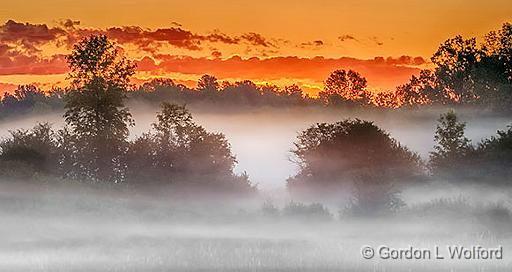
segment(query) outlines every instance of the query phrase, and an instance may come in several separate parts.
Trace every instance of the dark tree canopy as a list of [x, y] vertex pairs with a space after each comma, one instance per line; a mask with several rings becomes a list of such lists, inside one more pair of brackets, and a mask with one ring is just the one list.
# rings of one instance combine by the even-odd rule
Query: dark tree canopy
[[57, 173], [59, 166], [58, 161], [59, 157], [58, 146], [55, 135], [49, 124], [45, 123], [36, 125], [32, 130], [21, 130], [11, 131], [10, 137], [0, 142], [0, 175], [8, 175], [10, 171], [13, 177], [28, 176], [35, 172], [42, 172]]
[[134, 182], [146, 182], [151, 181], [170, 185], [185, 182], [184, 186], [200, 185], [213, 190], [218, 190], [247, 193], [255, 190], [245, 175], [237, 175], [232, 172], [236, 161], [228, 142], [223, 134], [207, 132], [203, 127], [195, 124], [189, 111], [183, 106], [166, 103], [162, 103], [161, 111], [157, 115], [157, 121], [153, 125], [153, 129], [131, 143], [128, 153], [128, 167], [130, 180]]
[[75, 45], [71, 54], [67, 56], [67, 60], [70, 71], [69, 76], [77, 86], [81, 86], [89, 84], [99, 78], [109, 82], [109, 84], [116, 85], [122, 88], [128, 87], [130, 77], [134, 74], [136, 65], [128, 60], [120, 54], [115, 44], [108, 40], [105, 35], [93, 35], [84, 39]]
[[93, 36], [80, 41], [68, 57], [68, 62], [71, 71], [69, 76], [73, 81], [73, 87], [65, 96], [65, 119], [76, 139], [75, 145], [80, 171], [77, 175], [96, 180], [122, 181], [124, 166], [122, 155], [126, 147], [126, 141], [128, 134], [128, 126], [132, 124], [131, 115], [124, 104], [130, 76], [133, 75], [135, 66], [124, 58], [120, 56], [114, 44], [104, 36]]
[[397, 96], [401, 97], [403, 105], [434, 104], [471, 105], [495, 111], [510, 111], [512, 103], [512, 27], [510, 23], [505, 23], [500, 31], [491, 31], [485, 37], [482, 43], [478, 44], [475, 38], [465, 39], [459, 35], [449, 39], [442, 43], [431, 59], [435, 67], [430, 72], [422, 72], [419, 77], [413, 76], [409, 82], [397, 88]]
[[369, 95], [366, 90], [367, 84], [367, 80], [357, 72], [352, 70], [336, 70], [330, 74], [329, 78], [325, 82], [324, 91], [319, 93], [320, 98], [327, 104], [342, 104], [348, 101], [354, 101], [361, 104], [369, 104]]
[[216, 77], [211, 75], [205, 74], [199, 80], [197, 84], [197, 88], [198, 90], [210, 93], [214, 93], [218, 91], [220, 87]]
[[477, 162], [469, 167], [477, 171], [474, 175], [478, 177], [478, 183], [483, 181], [489, 184], [511, 184], [512, 172], [512, 126], [509, 126], [507, 130], [502, 130], [498, 131], [496, 136], [483, 140], [476, 149], [476, 155], [472, 159]]
[[449, 93], [439, 90], [437, 86], [437, 79], [435, 74], [430, 70], [421, 70], [419, 76], [412, 76], [408, 83], [398, 86], [395, 93], [400, 100], [401, 106], [408, 107], [417, 107], [434, 103], [441, 104], [452, 104]]
[[384, 131], [371, 122], [357, 119], [353, 120], [349, 119], [332, 124], [323, 123], [315, 125], [300, 133], [292, 151], [295, 156], [300, 169], [299, 173], [288, 181], [289, 188], [311, 187], [313, 190], [353, 183], [369, 174], [378, 176], [375, 182], [387, 184], [402, 181], [409, 181], [421, 173], [422, 168], [419, 156], [412, 152], [392, 138]]
[[465, 137], [464, 132], [466, 124], [459, 121], [456, 115], [453, 111], [450, 111], [445, 114], [442, 114], [439, 119], [434, 138], [436, 144], [434, 147], [434, 151], [430, 153], [430, 167], [434, 174], [443, 176], [455, 174], [460, 174], [461, 168], [463, 168], [464, 161], [472, 150], [472, 147], [469, 140]]

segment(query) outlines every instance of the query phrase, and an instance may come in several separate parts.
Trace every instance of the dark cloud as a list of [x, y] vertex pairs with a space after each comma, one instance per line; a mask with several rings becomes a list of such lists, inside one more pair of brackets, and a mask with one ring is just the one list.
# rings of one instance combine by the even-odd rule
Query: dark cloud
[[324, 45], [324, 42], [321, 40], [314, 40], [316, 41], [305, 42], [300, 44], [298, 47], [308, 49], [318, 49]]
[[5, 24], [0, 26], [0, 43], [14, 45], [21, 48], [23, 50], [28, 53], [34, 53], [39, 51], [38, 46], [54, 41], [60, 37], [65, 36], [67, 32], [63, 29], [58, 27], [51, 28], [44, 24], [19, 23], [9, 19]]
[[197, 34], [179, 27], [161, 28], [154, 30], [145, 29], [135, 26], [126, 26], [124, 27], [112, 27], [100, 32], [122, 44], [127, 43], [133, 44], [146, 51], [154, 52], [162, 43], [171, 45], [180, 48], [195, 51], [203, 49], [202, 44], [204, 42], [232, 44], [230, 45], [239, 44], [243, 41], [255, 46], [268, 47], [274, 45], [261, 35], [257, 33], [246, 33], [239, 37], [228, 35], [217, 30], [208, 34]]
[[383, 44], [385, 43], [381, 41], [381, 39], [380, 41], [378, 37], [374, 36], [373, 36], [369, 38], [372, 42], [379, 46], [385, 45]]
[[267, 40], [267, 39], [260, 34], [252, 32], [248, 33], [246, 33], [241, 36], [241, 40], [242, 39], [252, 44], [253, 45], [259, 46], [268, 47], [270, 46], [275, 47], [275, 45]]
[[76, 20], [67, 19], [63, 20], [60, 20], [59, 23], [61, 26], [67, 29], [74, 29], [75, 27], [80, 25], [80, 21]]
[[30, 74], [35, 75], [62, 74], [68, 72], [65, 56], [60, 54], [49, 57], [42, 57], [32, 54], [30, 55], [20, 51], [1, 45], [0, 48], [0, 75], [19, 75], [23, 74], [26, 75]]
[[345, 34], [338, 37], [338, 38], [341, 42], [350, 41], [358, 41], [358, 39], [351, 35]]
[[55, 42], [60, 44], [64, 43], [69, 47], [80, 39], [93, 34], [103, 34], [116, 41], [122, 44], [132, 44], [144, 51], [155, 53], [161, 46], [166, 44], [179, 48], [195, 51], [203, 49], [202, 44], [205, 42], [231, 44], [240, 44], [242, 41], [254, 46], [267, 47], [271, 46], [276, 47], [269, 40], [260, 34], [256, 33], [246, 33], [240, 36], [231, 36], [216, 30], [211, 33], [201, 34], [184, 29], [180, 24], [173, 22], [172, 27], [164, 28], [158, 28], [154, 30], [144, 28], [137, 26], [130, 26], [112, 27], [105, 29], [79, 28], [80, 21], [68, 19], [59, 21], [59, 25], [55, 27], [49, 27], [45, 24], [39, 24], [21, 23], [10, 20], [0, 27], [0, 42], [10, 44], [16, 44], [23, 47], [26, 51], [37, 52], [39, 46], [46, 43]]

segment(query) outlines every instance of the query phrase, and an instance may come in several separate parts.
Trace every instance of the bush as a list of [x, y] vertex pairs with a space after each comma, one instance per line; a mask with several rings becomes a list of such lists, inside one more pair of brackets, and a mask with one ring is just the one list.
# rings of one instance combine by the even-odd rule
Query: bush
[[58, 144], [55, 139], [55, 135], [48, 123], [37, 124], [32, 130], [21, 130], [11, 131], [10, 137], [5, 139], [0, 142], [0, 164], [1, 172], [5, 174], [10, 173], [14, 173], [25, 172], [22, 176], [28, 177], [36, 173], [56, 174], [58, 172], [59, 164]]
[[343, 121], [332, 124], [323, 123], [315, 125], [300, 133], [295, 143], [295, 147], [292, 152], [300, 169], [298, 174], [288, 180], [287, 187], [293, 193], [326, 193], [336, 194], [346, 186], [351, 186], [356, 181], [367, 177], [365, 173], [371, 173], [380, 179], [369, 179], [366, 183], [374, 181], [385, 184], [401, 183], [416, 180], [423, 175], [423, 165], [419, 156], [389, 136], [389, 134], [378, 127], [372, 122], [357, 119], [353, 120], [348, 119]]
[[382, 183], [378, 181], [379, 177], [371, 174], [365, 174], [355, 183], [353, 196], [345, 210], [341, 211], [339, 215], [364, 216], [377, 216], [395, 213], [407, 205], [405, 203], [400, 197], [400, 192], [393, 187], [393, 185], [386, 182]]
[[314, 203], [307, 205], [302, 203], [290, 201], [282, 210], [282, 215], [285, 217], [300, 219], [320, 220], [332, 220], [332, 215], [326, 207], [319, 203]]
[[163, 103], [161, 112], [157, 116], [157, 122], [153, 124], [153, 129], [129, 144], [127, 155], [128, 170], [127, 174], [128, 182], [139, 184], [147, 184], [152, 182], [156, 184], [173, 184], [185, 187], [196, 188], [212, 192], [254, 192], [255, 188], [250, 182], [247, 174], [236, 175], [233, 171], [236, 160], [231, 151], [230, 145], [223, 134], [207, 132], [203, 127], [194, 123], [192, 116], [184, 106]]

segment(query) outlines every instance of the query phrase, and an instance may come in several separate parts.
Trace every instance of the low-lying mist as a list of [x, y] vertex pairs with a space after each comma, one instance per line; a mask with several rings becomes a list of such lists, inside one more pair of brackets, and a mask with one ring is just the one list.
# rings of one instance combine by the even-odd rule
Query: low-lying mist
[[[195, 120], [210, 131], [221, 132], [226, 135], [238, 160], [238, 164], [236, 168], [238, 172], [247, 171], [252, 181], [257, 183], [261, 189], [268, 189], [283, 188], [288, 177], [296, 173], [297, 169], [290, 152], [298, 133], [316, 123], [327, 122], [334, 122], [349, 118], [357, 118], [371, 121], [388, 132], [401, 143], [407, 146], [413, 151], [418, 152], [424, 159], [428, 159], [429, 154], [434, 144], [433, 134], [440, 114], [446, 111], [445, 109], [414, 111], [362, 111], [328, 110], [314, 107], [279, 109], [271, 107], [243, 112], [212, 112], [191, 108]], [[466, 135], [474, 143], [479, 143], [482, 139], [495, 135], [498, 129], [504, 129], [512, 123], [512, 118], [505, 116], [480, 116], [468, 110], [460, 113], [461, 120], [467, 122]], [[142, 105], [138, 105], [131, 108], [137, 125], [132, 129], [132, 134], [139, 134], [149, 129], [157, 109]]]
[[[107, 188], [101, 185], [85, 186], [79, 183], [55, 184], [29, 184], [18, 181], [2, 181], [0, 185], [0, 211], [1, 223], [0, 267], [1, 271], [336, 271], [345, 270], [370, 271], [490, 271], [510, 271], [512, 264], [509, 253], [512, 248], [510, 205], [510, 190], [497, 192], [484, 188], [457, 188], [458, 195], [438, 194], [437, 189], [416, 188], [404, 196], [407, 202], [411, 196], [416, 201], [396, 214], [377, 217], [357, 217], [346, 214], [343, 207], [328, 207], [327, 214], [316, 212], [297, 212], [289, 208], [292, 203], [275, 199], [268, 205], [269, 196], [264, 194], [257, 199], [231, 202], [210, 199], [178, 200], [159, 194], [137, 193], [125, 187]], [[364, 259], [361, 255], [361, 248], [367, 245], [377, 248], [382, 245], [395, 248], [415, 247], [433, 249], [438, 245], [448, 259], [445, 246], [458, 245], [469, 247], [475, 245], [492, 248], [503, 246], [503, 259], [493, 260], [406, 260]]]
[[[284, 109], [267, 108], [244, 112], [212, 112], [191, 108], [194, 119], [208, 130], [225, 134], [238, 160], [237, 173], [245, 171], [260, 190], [258, 195], [249, 199], [208, 198], [205, 194], [193, 198], [177, 196], [163, 187], [152, 190], [137, 190], [128, 185], [87, 184], [43, 179], [37, 184], [16, 180], [0, 180], [0, 270], [5, 271], [347, 271], [510, 271], [512, 267], [510, 255], [512, 248], [512, 189], [505, 187], [489, 187], [482, 185], [466, 185], [436, 180], [402, 188], [399, 195], [406, 205], [396, 213], [369, 217], [350, 214], [350, 192], [334, 201], [317, 204], [294, 202], [285, 189], [286, 179], [298, 172], [290, 152], [297, 133], [318, 122], [333, 122], [348, 118], [358, 118], [373, 121], [399, 141], [426, 159], [434, 143], [433, 132], [442, 109], [429, 111], [337, 111], [318, 108]], [[394, 248], [442, 248], [445, 260], [435, 260], [363, 258], [360, 251], [364, 245], [376, 248], [382, 245]], [[474, 144], [511, 124], [511, 118], [495, 116], [483, 117], [462, 110], [459, 114], [461, 120], [467, 122], [466, 134]], [[503, 258], [496, 260], [449, 260], [446, 246], [463, 246], [502, 247]], [[8, 136], [8, 130], [33, 127], [36, 122], [51, 122], [55, 128], [63, 125], [61, 112], [42, 116], [30, 116], [0, 123], [0, 137]], [[136, 125], [130, 130], [132, 139], [148, 130], [155, 120], [156, 108], [140, 104], [130, 106]]]
[[[238, 163], [235, 170], [240, 173], [246, 171], [253, 182], [258, 184], [260, 189], [278, 189], [284, 187], [287, 178], [296, 173], [297, 169], [290, 152], [298, 133], [316, 123], [327, 122], [334, 122], [349, 118], [357, 118], [372, 121], [378, 126], [390, 133], [392, 137], [419, 154], [422, 158], [427, 159], [434, 144], [433, 134], [439, 114], [445, 112], [444, 108], [416, 111], [353, 111], [329, 109], [318, 107], [292, 108], [278, 109], [273, 107], [261, 108], [245, 111], [223, 111], [206, 110], [192, 107], [190, 109], [196, 121], [210, 131], [224, 133], [231, 144], [233, 152], [236, 156]], [[458, 112], [462, 121], [467, 122], [466, 135], [475, 144], [512, 124], [512, 119], [508, 116], [484, 115], [475, 113], [468, 109]], [[26, 116], [21, 118], [7, 120], [0, 122], [0, 137], [7, 137], [9, 130], [21, 128], [28, 129], [32, 127], [38, 122], [49, 122], [55, 127], [62, 127], [64, 123], [61, 112], [51, 114]], [[135, 103], [129, 106], [136, 125], [130, 129], [130, 138], [134, 138], [149, 130], [159, 109], [145, 103]]]

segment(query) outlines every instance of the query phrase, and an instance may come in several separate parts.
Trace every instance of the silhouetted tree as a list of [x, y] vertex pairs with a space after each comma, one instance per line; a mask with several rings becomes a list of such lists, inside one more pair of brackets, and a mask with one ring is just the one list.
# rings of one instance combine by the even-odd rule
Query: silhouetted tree
[[371, 122], [359, 120], [353, 120], [349, 119], [332, 124], [323, 123], [315, 125], [300, 133], [292, 151], [300, 168], [299, 173], [288, 180], [288, 188], [293, 192], [334, 192], [344, 186], [353, 185], [355, 181], [363, 180], [365, 174], [372, 173], [380, 178], [371, 180], [375, 182], [385, 184], [389, 184], [412, 181], [422, 175], [422, 164], [419, 156], [400, 144], [386, 133]]
[[230, 146], [223, 134], [207, 132], [204, 128], [195, 124], [192, 120], [192, 116], [185, 107], [167, 103], [162, 103], [161, 111], [157, 115], [157, 122], [153, 123], [153, 128], [150, 132], [146, 133], [131, 143], [128, 154], [128, 176], [131, 181], [138, 182], [149, 180], [171, 184], [181, 183], [184, 187], [196, 184], [214, 191], [227, 192], [241, 192], [246, 193], [254, 191], [254, 187], [250, 183], [246, 175], [234, 175], [233, 170], [236, 160], [231, 151]]
[[401, 102], [400, 99], [395, 92], [381, 92], [374, 94], [372, 97], [372, 102], [375, 106], [383, 108], [397, 108], [401, 106]]
[[471, 71], [480, 58], [481, 52], [477, 46], [475, 38], [465, 40], [460, 35], [453, 38], [446, 40], [438, 49], [431, 58], [432, 62], [436, 65], [436, 76], [441, 89], [442, 88], [453, 94], [458, 102], [463, 103], [468, 103], [473, 102], [476, 98], [474, 87], [471, 78]]
[[469, 139], [464, 136], [464, 131], [466, 124], [458, 121], [456, 114], [452, 111], [448, 111], [447, 113], [441, 115], [439, 119], [434, 138], [436, 143], [434, 147], [434, 151], [430, 153], [430, 167], [434, 175], [449, 176], [460, 174], [467, 162], [467, 157], [472, 150]]
[[216, 77], [211, 75], [206, 74], [201, 77], [197, 83], [197, 90], [210, 94], [217, 92], [219, 89], [219, 84]]
[[370, 97], [366, 90], [367, 84], [367, 80], [358, 73], [352, 70], [336, 70], [330, 74], [329, 78], [325, 82], [324, 91], [319, 93], [320, 98], [327, 104], [330, 105], [349, 104], [355, 102], [361, 105], [367, 105], [370, 101]]
[[48, 96], [40, 89], [36, 85], [20, 85], [12, 94], [6, 93], [0, 102], [0, 119], [10, 116], [17, 115], [35, 113], [42, 113], [50, 111], [54, 109], [61, 108], [62, 105], [56, 97]]
[[491, 57], [497, 58], [499, 62], [503, 63], [504, 68], [507, 79], [512, 80], [512, 24], [507, 22], [503, 24], [501, 29], [497, 31], [492, 31], [488, 33], [485, 37], [484, 43], [482, 47], [484, 52]]
[[437, 83], [436, 76], [431, 70], [421, 70], [419, 76], [413, 75], [408, 83], [398, 86], [395, 93], [400, 102], [401, 106], [410, 107], [417, 107], [421, 105], [440, 105], [452, 103], [449, 92], [441, 88], [438, 88]]
[[120, 182], [123, 178], [125, 169], [123, 158], [127, 146], [128, 126], [132, 124], [131, 116], [128, 110], [124, 105], [125, 98], [130, 76], [134, 74], [135, 65], [120, 55], [115, 45], [104, 36], [97, 36], [93, 35], [76, 44], [72, 52], [67, 58], [70, 71], [69, 76], [72, 80], [73, 89], [66, 94], [65, 101], [65, 107], [66, 111], [64, 116], [67, 124], [76, 137], [77, 159], [76, 163], [80, 164], [78, 176], [95, 180]]
[[478, 176], [479, 181], [484, 180], [489, 183], [493, 183], [506, 184], [510, 185], [510, 181], [512, 176], [512, 128], [510, 125], [507, 131], [498, 131], [496, 136], [483, 140], [476, 149], [476, 155], [474, 159], [476, 159], [477, 163], [474, 168], [475, 176]]
[[464, 39], [460, 35], [447, 40], [440, 46], [431, 59], [435, 67], [432, 71], [426, 70], [422, 71], [419, 77], [413, 76], [409, 83], [398, 87], [396, 93], [403, 101], [403, 105], [407, 106], [421, 104], [452, 104], [473, 105], [499, 111], [509, 111], [512, 100], [512, 67], [511, 63], [512, 57], [512, 25], [506, 22], [500, 31], [492, 31], [486, 35], [483, 43], [479, 46], [475, 38]]
[[48, 123], [37, 124], [32, 130], [21, 130], [12, 131], [10, 136], [0, 142], [0, 175], [11, 175], [17, 177], [31, 178], [36, 174], [58, 174], [59, 168], [59, 159], [58, 144], [56, 141], [54, 133]]

